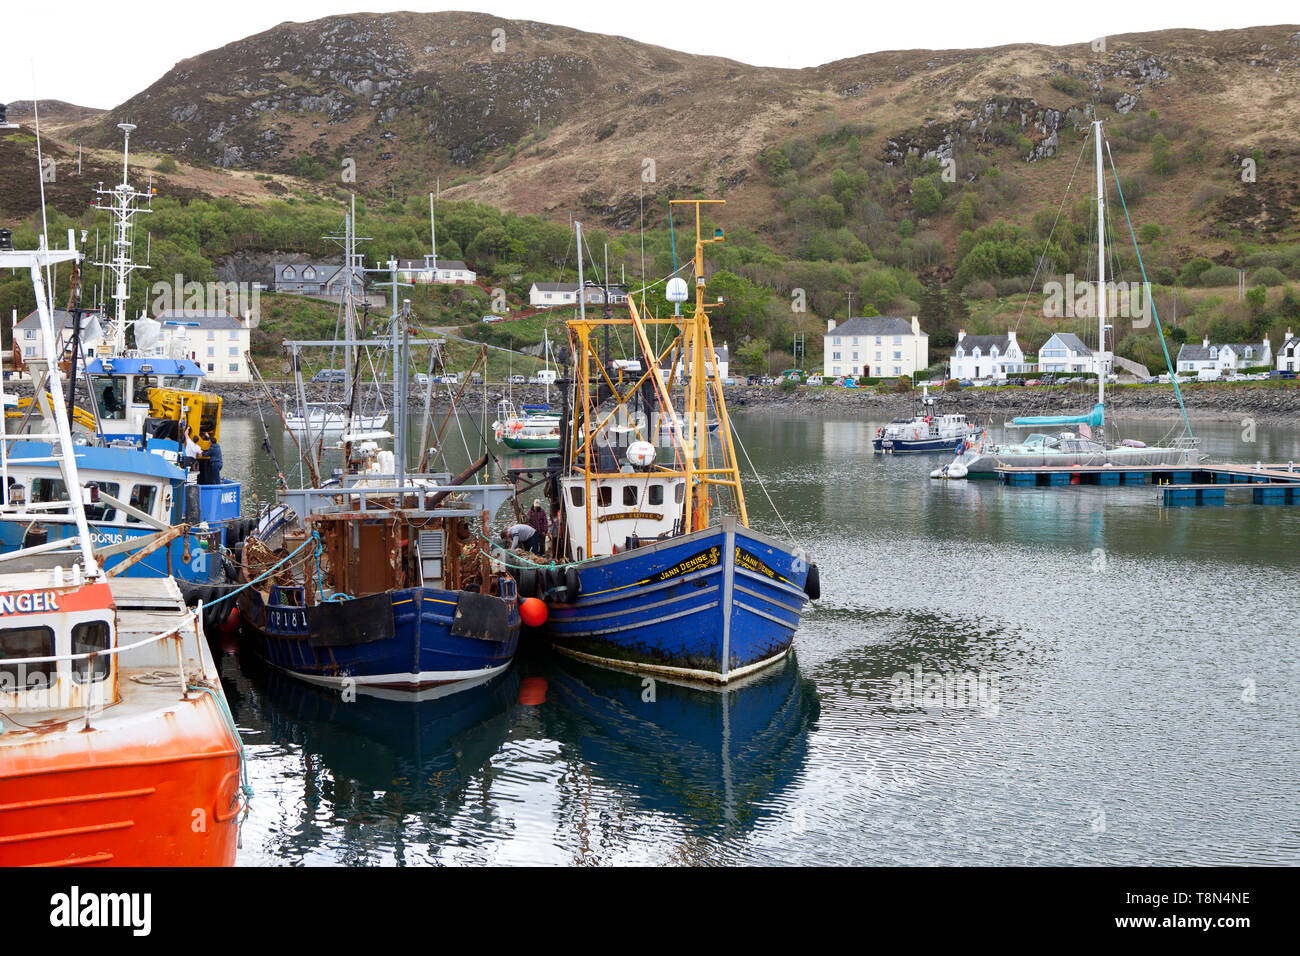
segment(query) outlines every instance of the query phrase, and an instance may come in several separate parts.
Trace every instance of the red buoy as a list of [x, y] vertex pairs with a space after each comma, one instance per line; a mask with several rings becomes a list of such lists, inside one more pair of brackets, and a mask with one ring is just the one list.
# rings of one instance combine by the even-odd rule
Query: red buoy
[[520, 613], [523, 623], [530, 627], [539, 627], [546, 622], [548, 615], [548, 609], [545, 602], [535, 597], [528, 597], [520, 605]]
[[527, 677], [521, 683], [518, 702], [523, 705], [536, 706], [546, 703], [547, 683], [545, 679], [540, 677]]

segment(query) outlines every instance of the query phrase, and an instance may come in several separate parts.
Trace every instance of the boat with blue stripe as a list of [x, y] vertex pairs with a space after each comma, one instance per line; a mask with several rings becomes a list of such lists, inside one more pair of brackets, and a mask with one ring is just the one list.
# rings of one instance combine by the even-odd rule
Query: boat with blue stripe
[[[562, 455], [552, 460], [545, 483], [554, 522], [550, 568], [515, 563], [522, 597], [545, 600], [544, 632], [556, 651], [603, 666], [722, 685], [781, 661], [789, 651], [807, 602], [820, 596], [819, 571], [793, 539], [785, 542], [751, 527], [707, 314], [703, 246], [724, 240], [719, 229], [707, 240], [701, 234], [702, 207], [719, 200], [672, 201], [669, 206], [693, 205], [696, 219], [695, 311], [660, 319], [643, 316], [630, 298], [628, 318], [587, 319], [584, 310], [568, 326], [574, 349], [571, 377], [567, 350], [560, 360], [565, 373]], [[638, 358], [609, 361], [610, 325], [636, 342]], [[685, 301], [686, 282], [673, 276], [665, 288], [670, 301]], [[648, 326], [671, 326], [663, 351], [651, 344]], [[656, 419], [677, 424], [666, 431], [648, 424]], [[671, 449], [663, 453], [651, 442], [667, 438]], [[574, 225], [582, 248], [580, 222]]]
[[[221, 558], [223, 550], [237, 546], [256, 521], [241, 517], [241, 487], [238, 481], [189, 486], [193, 513], [186, 515], [187, 470], [178, 465], [174, 442], [159, 441], [154, 451], [114, 446], [75, 445], [75, 454], [94, 551], [107, 571], [127, 577], [175, 577], [184, 584], [215, 585], [227, 581]], [[66, 501], [68, 495], [51, 442], [15, 439], [9, 443], [5, 465], [5, 486], [0, 515], [0, 553], [13, 555], [18, 567], [38, 568], [65, 563], [77, 547], [78, 529]], [[152, 536], [169, 538], [150, 551]]]
[[653, 543], [576, 565], [579, 587], [575, 602], [552, 604], [547, 630], [554, 648], [570, 656], [622, 668], [698, 680], [726, 682], [778, 661], [790, 648], [805, 605], [808, 566], [777, 541], [727, 516], [715, 527]]
[[266, 596], [251, 588], [241, 594], [241, 612], [245, 626], [255, 635], [258, 653], [269, 665], [310, 683], [332, 687], [354, 685], [371, 693], [378, 690], [416, 692], [467, 681], [488, 679], [507, 670], [517, 649], [520, 625], [512, 581], [506, 579], [501, 618], [504, 627], [493, 627], [482, 594], [430, 588], [407, 588], [354, 599], [305, 605], [303, 588], [274, 586]]

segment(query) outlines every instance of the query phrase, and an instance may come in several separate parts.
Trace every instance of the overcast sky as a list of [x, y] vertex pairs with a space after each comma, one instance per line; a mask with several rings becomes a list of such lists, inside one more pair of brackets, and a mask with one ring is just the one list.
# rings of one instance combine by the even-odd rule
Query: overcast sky
[[[451, 6], [396, 0], [392, 8], [420, 11], [474, 8], [506, 18], [551, 22], [593, 32], [607, 32], [692, 53], [719, 55], [760, 66], [805, 67], [879, 50], [986, 47], [1015, 42], [1077, 43], [1099, 36], [1173, 28], [1220, 29], [1296, 22], [1300, 17], [1298, 0], [1249, 0], [1233, 4], [1200, 0], [1110, 0], [1065, 4], [1042, 0], [922, 0], [877, 2], [845, 0], [747, 0], [656, 0], [652, 2], [612, 2], [608, 0], [495, 0]], [[4, 55], [0, 57], [0, 101], [39, 98], [110, 108], [150, 85], [178, 61], [289, 21], [304, 22], [332, 15], [386, 7], [371, 0], [216, 0], [53, 0], [49, 4], [7, 3], [3, 18]]]

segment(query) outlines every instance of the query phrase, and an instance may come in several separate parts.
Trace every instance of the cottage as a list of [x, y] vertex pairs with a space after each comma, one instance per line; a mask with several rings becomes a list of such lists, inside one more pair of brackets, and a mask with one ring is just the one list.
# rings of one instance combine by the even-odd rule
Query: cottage
[[968, 336], [964, 329], [958, 331], [958, 339], [950, 360], [950, 378], [962, 380], [987, 378], [1004, 379], [1010, 374], [1018, 374], [1034, 371], [1034, 364], [1027, 362], [1016, 337], [1016, 331], [1009, 329], [1005, 336]]
[[274, 263], [273, 268], [273, 292], [280, 293], [341, 298], [350, 275], [354, 295], [361, 296], [364, 290], [364, 274], [359, 263], [348, 270], [342, 265], [322, 263]]
[[1238, 343], [1212, 344], [1207, 336], [1200, 344], [1184, 343], [1180, 348], [1177, 359], [1177, 372], [1195, 374], [1203, 370], [1216, 369], [1221, 373], [1259, 366], [1272, 365], [1273, 359], [1270, 342], [1266, 336], [1260, 343]]
[[[38, 313], [33, 311], [19, 321], [15, 310], [13, 314], [12, 342], [23, 363], [40, 362], [45, 358]], [[82, 355], [88, 360], [93, 359], [111, 343], [101, 341], [103, 315], [97, 311], [83, 311], [81, 322]], [[71, 313], [62, 308], [55, 308], [52, 315], [60, 356], [66, 351], [74, 331]]]
[[1037, 359], [1038, 370], [1043, 373], [1100, 374], [1110, 374], [1112, 353], [1104, 351], [1094, 353], [1077, 335], [1067, 332], [1055, 332], [1039, 349]]
[[1300, 338], [1293, 335], [1292, 330], [1288, 328], [1285, 338], [1276, 355], [1276, 368], [1280, 371], [1290, 371], [1295, 372], [1300, 371]]
[[917, 316], [912, 316], [910, 322], [903, 317], [854, 317], [839, 325], [833, 320], [828, 320], [828, 330], [824, 337], [824, 375], [829, 377], [852, 376], [890, 377], [909, 376], [929, 366], [928, 333], [921, 331]]
[[251, 378], [246, 357], [251, 347], [249, 323], [223, 310], [166, 310], [158, 314], [157, 321], [161, 323], [160, 338], [161, 354], [188, 358], [200, 365], [208, 382], [221, 383], [249, 382]]
[[[583, 293], [583, 301], [586, 306], [602, 306], [605, 301], [606, 291], [605, 287], [595, 282], [587, 281], [584, 286]], [[608, 300], [610, 305], [620, 305], [626, 303], [628, 294], [624, 287], [617, 285], [609, 285], [608, 290]]]
[[430, 255], [425, 255], [422, 260], [398, 260], [398, 276], [400, 281], [421, 284], [474, 284], [477, 280], [477, 274], [468, 268], [464, 262], [459, 260], [437, 259]]
[[531, 306], [538, 307], [569, 305], [577, 303], [578, 283], [553, 282], [555, 283], [535, 283], [531, 286], [529, 294], [529, 302]]
[[[713, 350], [714, 360], [706, 369], [707, 378], [718, 378], [724, 380], [729, 377], [729, 346], [725, 340], [721, 346], [715, 346]], [[685, 377], [685, 372], [682, 361], [678, 361], [673, 371], [677, 380], [682, 381]], [[687, 360], [690, 361], [691, 351], [687, 349]], [[665, 375], [669, 369], [664, 369]]]

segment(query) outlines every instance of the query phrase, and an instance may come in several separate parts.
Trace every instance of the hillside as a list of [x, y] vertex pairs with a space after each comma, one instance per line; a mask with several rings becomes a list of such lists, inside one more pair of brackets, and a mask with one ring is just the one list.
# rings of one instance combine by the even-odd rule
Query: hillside
[[[1248, 338], [1292, 317], [1281, 284], [1300, 277], [1300, 27], [1278, 26], [1219, 32], [1180, 30], [1108, 37], [1104, 48], [1019, 44], [983, 50], [883, 51], [800, 71], [763, 68], [540, 23], [466, 13], [350, 15], [281, 26], [182, 62], [116, 109], [53, 129], [49, 153], [86, 143], [92, 161], [111, 167], [121, 120], [138, 124], [131, 142], [165, 194], [183, 202], [159, 221], [187, 230], [169, 259], [225, 276], [229, 258], [250, 250], [258, 262], [287, 250], [318, 255], [349, 191], [368, 199], [367, 234], [387, 236], [372, 255], [422, 253], [428, 188], [440, 177], [448, 224], [439, 241], [518, 298], [535, 278], [573, 277], [563, 229], [572, 214], [593, 226], [593, 243], [610, 242], [612, 268], [639, 274], [639, 205], [644, 192], [648, 271], [659, 276], [672, 267], [664, 202], [675, 195], [724, 196], [729, 243], [714, 250], [729, 300], [718, 316], [729, 335], [781, 344], [796, 327], [813, 335], [824, 317], [853, 306], [903, 314], [922, 309], [940, 347], [960, 324], [981, 330], [1019, 321], [1032, 274], [1089, 273], [1088, 157], [1063, 205], [1090, 116], [1104, 119], [1151, 279], [1166, 289], [1196, 287], [1194, 325]], [[15, 223], [31, 217], [35, 183], [29, 176], [0, 193], [3, 217]], [[58, 211], [85, 222], [80, 189], [60, 181], [51, 198]], [[1269, 289], [1262, 305], [1235, 301], [1235, 268]], [[1116, 253], [1121, 278], [1138, 277], [1132, 251]], [[1154, 341], [1137, 332], [1129, 350], [1150, 359]], [[808, 312], [791, 316], [789, 304], [797, 289], [807, 295]], [[1021, 328], [1039, 334], [1048, 326], [1036, 308]], [[25, 144], [13, 136], [0, 145], [7, 153]]]

